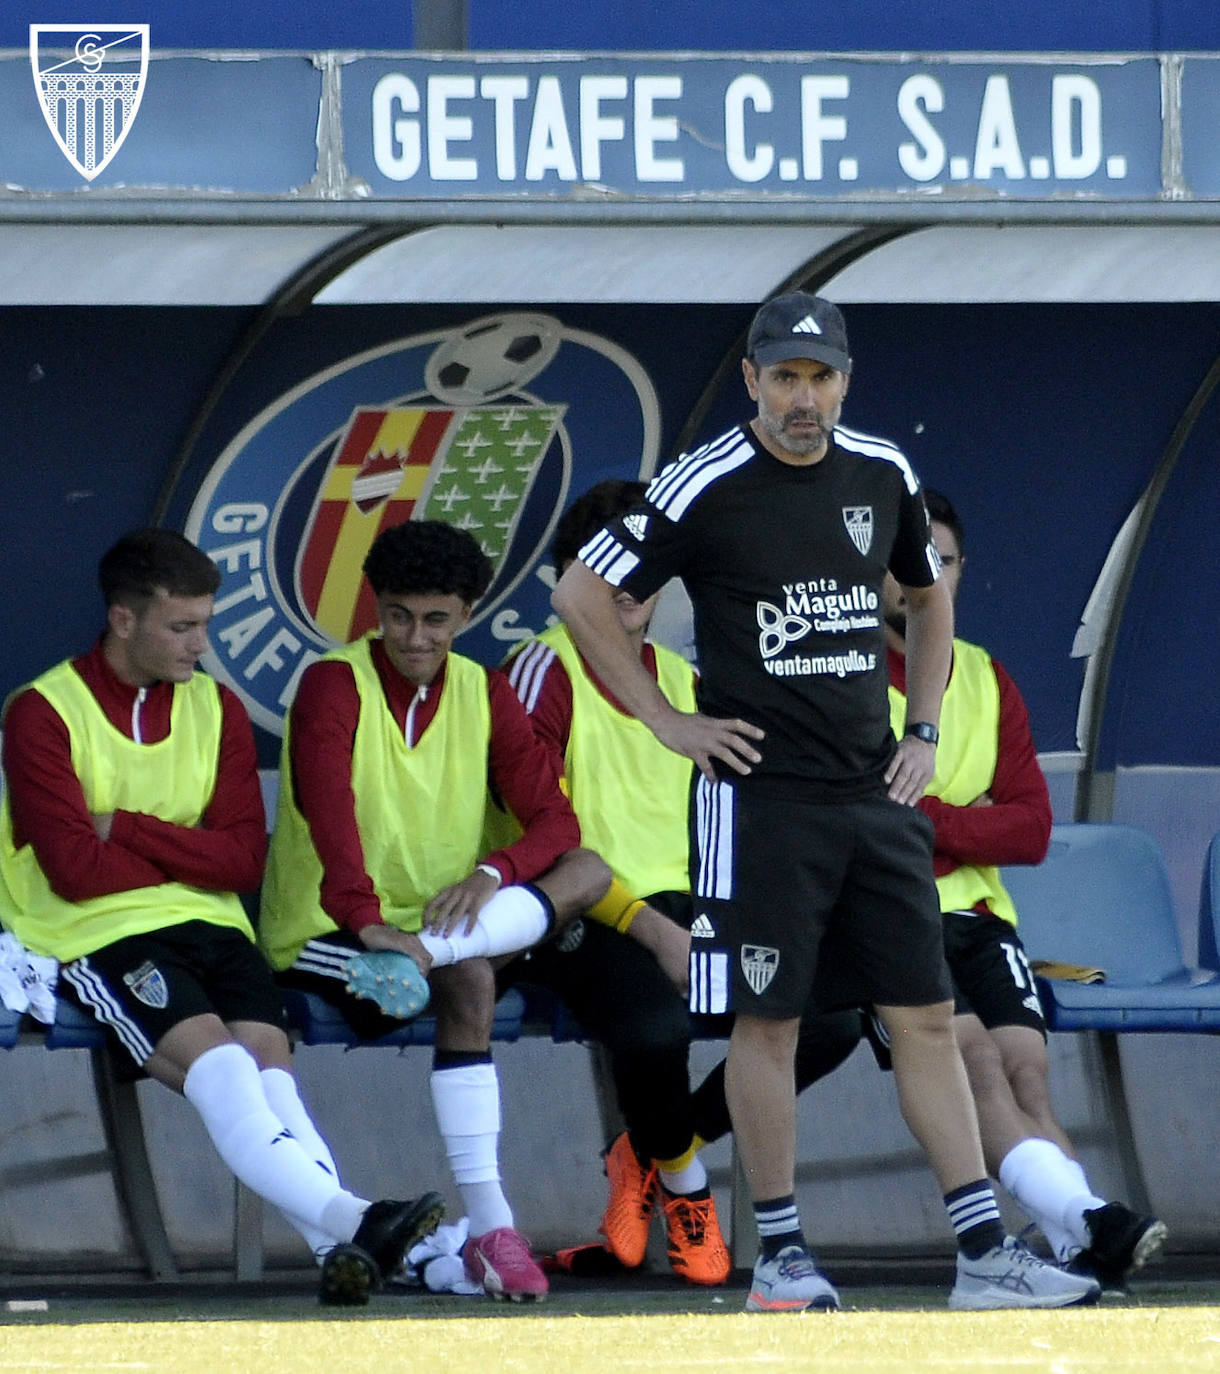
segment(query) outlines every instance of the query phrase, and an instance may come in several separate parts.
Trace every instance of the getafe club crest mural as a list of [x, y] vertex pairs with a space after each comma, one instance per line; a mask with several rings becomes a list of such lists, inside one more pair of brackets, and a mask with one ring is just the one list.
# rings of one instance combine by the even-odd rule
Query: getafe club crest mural
[[472, 532], [493, 562], [493, 580], [458, 648], [488, 663], [500, 660], [510, 643], [546, 627], [553, 576], [546, 553], [556, 520], [569, 499], [604, 477], [650, 477], [657, 461], [659, 413], [655, 392], [641, 365], [619, 345], [539, 313], [511, 313], [480, 318], [456, 329], [417, 335], [350, 357], [302, 382], [258, 414], [229, 443], [208, 472], [187, 518], [186, 533], [215, 559], [222, 571], [205, 667], [243, 697], [257, 725], [278, 733], [301, 671], [323, 652], [376, 626], [375, 604], [360, 571], [369, 546], [383, 528], [411, 519], [444, 519]]

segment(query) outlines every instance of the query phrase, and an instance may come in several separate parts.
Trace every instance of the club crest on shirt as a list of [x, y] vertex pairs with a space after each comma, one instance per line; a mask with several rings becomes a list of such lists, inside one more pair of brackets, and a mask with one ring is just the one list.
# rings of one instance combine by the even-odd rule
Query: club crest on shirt
[[141, 966], [123, 975], [123, 981], [137, 1000], [152, 1009], [163, 1009], [167, 1007], [169, 998], [166, 980], [160, 971], [151, 961], [145, 961]]
[[842, 508], [844, 524], [851, 539], [861, 556], [867, 556], [872, 546], [874, 529], [873, 510], [871, 506], [850, 506]]
[[752, 945], [742, 945], [740, 952], [740, 964], [747, 983], [756, 995], [760, 995], [768, 986], [777, 972], [780, 954], [777, 948]]
[[278, 735], [301, 673], [322, 654], [377, 627], [376, 603], [361, 569], [370, 546], [384, 528], [410, 520], [443, 520], [469, 531], [493, 563], [493, 580], [464, 631], [459, 651], [485, 662], [499, 662], [509, 644], [540, 632], [549, 622], [553, 572], [544, 556], [560, 514], [573, 497], [603, 478], [648, 479], [657, 465], [661, 413], [653, 384], [636, 358], [611, 340], [565, 325], [554, 316], [522, 311], [479, 317], [454, 327], [414, 334], [349, 356], [307, 377], [263, 407], [225, 446], [204, 474], [184, 522], [184, 533], [212, 557], [222, 571], [204, 667], [241, 697], [257, 727]]

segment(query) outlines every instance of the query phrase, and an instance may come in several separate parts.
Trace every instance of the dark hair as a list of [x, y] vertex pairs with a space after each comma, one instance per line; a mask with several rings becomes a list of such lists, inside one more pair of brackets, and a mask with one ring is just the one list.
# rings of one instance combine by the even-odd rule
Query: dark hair
[[98, 581], [107, 607], [116, 604], [136, 606], [149, 602], [161, 591], [175, 597], [201, 597], [215, 594], [222, 580], [219, 568], [205, 553], [179, 533], [165, 528], [151, 527], [130, 532], [119, 539], [101, 558], [98, 568]]
[[964, 527], [954, 507], [948, 498], [936, 488], [924, 487], [923, 492], [930, 519], [947, 527], [952, 533], [958, 546], [959, 553], [964, 553]]
[[477, 541], [466, 531], [444, 521], [409, 521], [385, 530], [374, 540], [362, 567], [375, 594], [419, 595], [424, 594], [457, 595], [464, 604], [471, 605], [486, 591], [492, 577], [492, 564]]
[[643, 500], [647, 487], [645, 482], [609, 479], [595, 485], [572, 503], [559, 520], [552, 546], [552, 558], [556, 571], [561, 573], [568, 562], [575, 560], [584, 544], [613, 519], [625, 513]]

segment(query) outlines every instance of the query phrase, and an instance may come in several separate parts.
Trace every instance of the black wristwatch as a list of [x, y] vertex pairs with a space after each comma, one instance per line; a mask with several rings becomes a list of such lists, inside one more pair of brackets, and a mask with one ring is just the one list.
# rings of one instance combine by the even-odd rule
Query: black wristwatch
[[929, 722], [923, 721], [908, 722], [905, 728], [905, 736], [914, 736], [925, 742], [936, 745], [939, 739], [939, 732], [937, 727]]

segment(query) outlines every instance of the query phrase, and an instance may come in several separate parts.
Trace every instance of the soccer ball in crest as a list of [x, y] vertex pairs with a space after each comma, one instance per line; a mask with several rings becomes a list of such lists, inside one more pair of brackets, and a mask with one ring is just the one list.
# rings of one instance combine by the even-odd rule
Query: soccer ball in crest
[[425, 367], [425, 383], [431, 394], [446, 404], [465, 407], [478, 405], [518, 391], [552, 362], [562, 341], [561, 323], [550, 316], [515, 313], [483, 318], [454, 333], [435, 350]]

